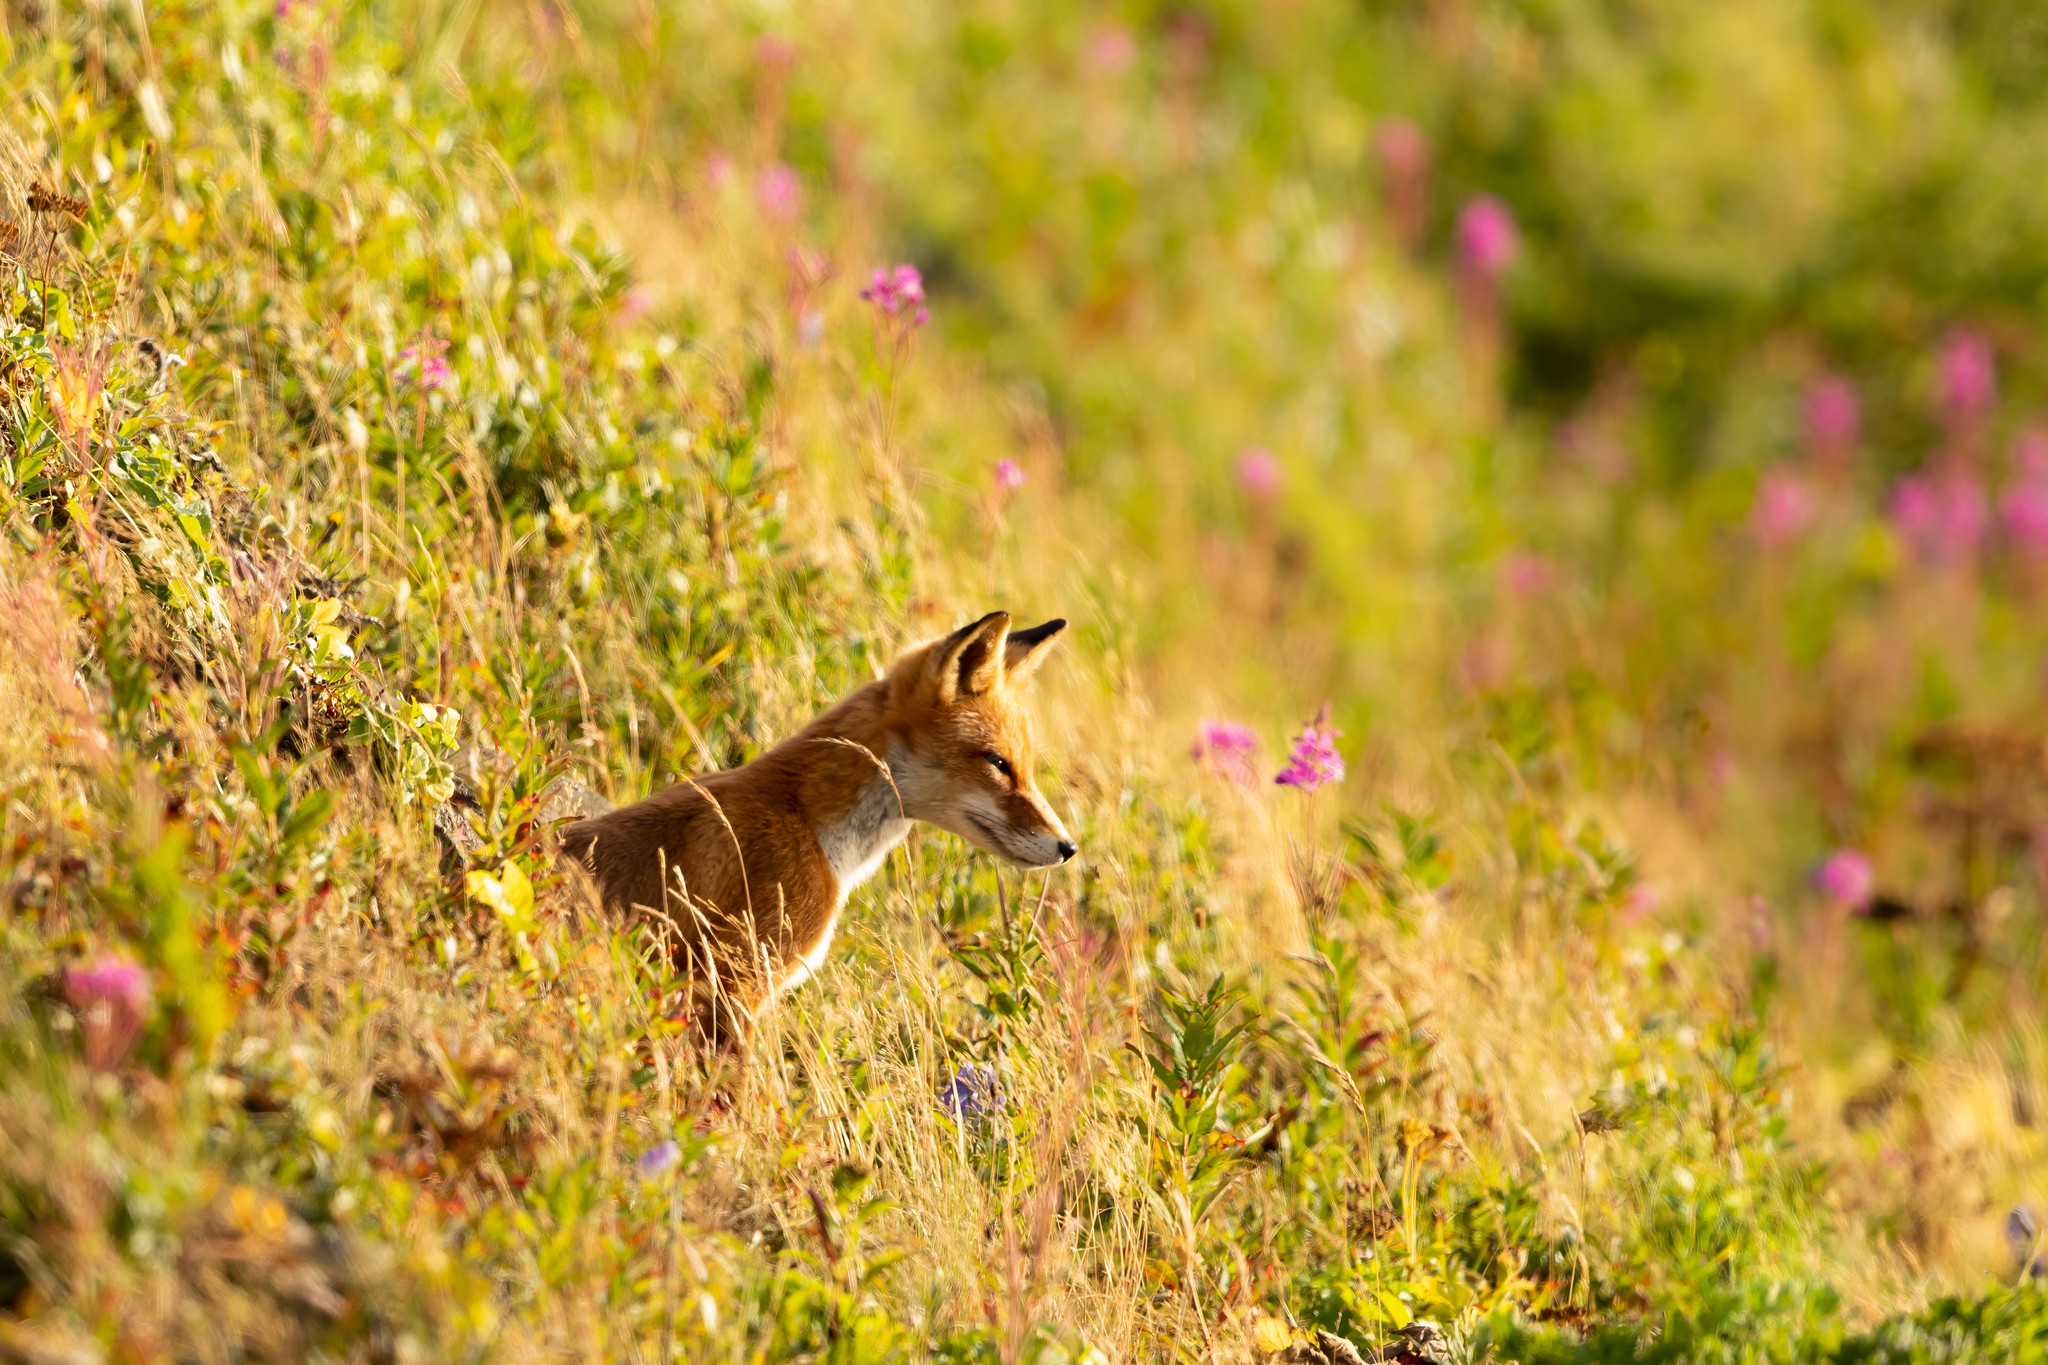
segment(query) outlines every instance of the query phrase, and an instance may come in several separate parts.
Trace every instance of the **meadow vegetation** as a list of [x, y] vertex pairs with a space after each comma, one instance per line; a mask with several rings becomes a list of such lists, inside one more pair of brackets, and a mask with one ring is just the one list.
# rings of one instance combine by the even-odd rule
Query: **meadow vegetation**
[[[2048, 936], [2048, 180], [2048, 37], [2029, 0], [1559, 0], [663, 5], [645, 0], [10, 0], [0, 14], [0, 1047], [0, 1360], [26, 1360], [1434, 1361], [2039, 1361], [2048, 1358]], [[915, 642], [997, 607], [1075, 625], [1036, 685], [1047, 791], [1083, 849], [1071, 866], [1022, 876], [927, 830], [853, 899], [830, 963], [764, 1023], [743, 1086], [705, 1069], [655, 940], [563, 891], [541, 804], [564, 774], [620, 802], [752, 756]]]

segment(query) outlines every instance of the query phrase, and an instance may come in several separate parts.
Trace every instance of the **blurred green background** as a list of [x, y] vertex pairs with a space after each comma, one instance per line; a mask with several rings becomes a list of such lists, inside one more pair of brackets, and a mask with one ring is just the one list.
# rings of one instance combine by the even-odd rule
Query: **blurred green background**
[[[0, 613], [6, 808], [1, 1101], [0, 1329], [70, 1331], [125, 1358], [417, 1354], [427, 1339], [494, 1354], [1041, 1361], [1303, 1350], [1307, 1326], [1368, 1340], [1432, 1315], [1468, 1358], [1934, 1361], [2039, 1338], [2048, 1315], [2022, 1291], [2048, 1199], [2048, 933], [2048, 10], [2030, 0], [1300, 0], [1176, 5], [509, 0], [7, 3], [3, 15], [7, 301]], [[1014, 934], [1003, 882], [942, 840], [918, 841], [853, 907], [836, 968], [794, 997], [754, 1109], [670, 1076], [664, 980], [629, 931], [552, 913], [531, 801], [565, 767], [619, 799], [750, 756], [914, 641], [995, 607], [1076, 623], [1045, 690], [1047, 778], [1088, 854], [1038, 893], [1093, 959]], [[471, 736], [520, 754], [478, 818], [494, 903], [440, 873], [430, 819]], [[133, 955], [156, 992], [123, 1047], [76, 1045], [67, 974], [99, 952]], [[1266, 782], [1289, 738], [1327, 701], [1350, 777], [1311, 799]], [[931, 1110], [946, 1078], [1002, 1065], [1012, 1129]], [[1265, 746], [1249, 785], [1193, 746], [1208, 720], [1243, 722]], [[920, 275], [929, 321], [863, 297], [879, 269]]]

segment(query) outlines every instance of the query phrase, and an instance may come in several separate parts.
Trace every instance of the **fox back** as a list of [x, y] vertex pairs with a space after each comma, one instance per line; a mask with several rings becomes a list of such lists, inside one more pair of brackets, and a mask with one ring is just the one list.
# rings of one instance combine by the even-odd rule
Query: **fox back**
[[643, 801], [563, 828], [564, 853], [589, 873], [607, 907], [650, 915], [660, 923], [676, 962], [695, 982], [699, 1023], [715, 1045], [738, 1048], [762, 1007], [815, 971], [825, 958], [844, 900], [907, 834], [912, 820], [936, 825], [1020, 868], [1041, 868], [1065, 862], [1077, 849], [1034, 783], [1035, 734], [1021, 689], [1067, 625], [1063, 619], [1013, 633], [1006, 613], [998, 612], [902, 656], [884, 677], [859, 689], [793, 735], [742, 767], [680, 782]]

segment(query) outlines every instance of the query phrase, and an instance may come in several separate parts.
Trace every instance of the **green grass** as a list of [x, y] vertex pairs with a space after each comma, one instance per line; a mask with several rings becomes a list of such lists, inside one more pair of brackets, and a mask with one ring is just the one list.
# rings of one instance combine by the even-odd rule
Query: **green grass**
[[[0, 248], [0, 952], [0, 1359], [1306, 1360], [1315, 1330], [1371, 1348], [1427, 1318], [1459, 1360], [2038, 1361], [2048, 1306], [2004, 1238], [2008, 1210], [2044, 1200], [2042, 567], [2010, 532], [1938, 567], [1888, 509], [1907, 471], [1960, 468], [1996, 497], [2018, 486], [2043, 390], [2048, 198], [2023, 169], [2043, 127], [2024, 5], [1671, 3], [912, 8], [309, 3], [5, 10]], [[991, 607], [1076, 622], [1039, 689], [1046, 787], [1085, 851], [1074, 867], [1024, 878], [925, 831], [853, 903], [831, 964], [767, 1022], [735, 1104], [696, 1066], [672, 974], [639, 927], [575, 911], [531, 817], [562, 772], [622, 801], [754, 754], [916, 641]], [[1822, 372], [1855, 380], [1866, 418], [1853, 464], [1831, 476], [1802, 448], [1801, 393]], [[1455, 215], [1479, 191], [1514, 206], [1524, 249], [1493, 297], [1460, 270]], [[481, 781], [473, 875], [449, 875], [432, 824], [472, 739], [513, 757]], [[1286, 742], [1328, 697], [1351, 775], [1312, 797], [1268, 784]], [[873, 267], [901, 259], [925, 269], [934, 321], [895, 347], [856, 295]], [[2000, 392], [1983, 414], [1944, 415], [1937, 355], [1959, 328], [1991, 340]], [[1267, 744], [1249, 786], [1187, 759], [1200, 717], [1249, 721]], [[1895, 918], [1850, 915], [1807, 881], [1835, 848], [1867, 853]], [[1759, 546], [1750, 508], [1768, 470], [1810, 484], [1813, 518], [1788, 544]], [[1435, 152], [1411, 218], [1375, 139], [1412, 118]], [[1001, 1105], [963, 1117], [938, 1096], [969, 1065], [994, 1074]], [[93, 999], [78, 973], [101, 960], [140, 964], [147, 994]], [[1246, 447], [1271, 448], [1283, 481], [1262, 493], [1233, 475]]]

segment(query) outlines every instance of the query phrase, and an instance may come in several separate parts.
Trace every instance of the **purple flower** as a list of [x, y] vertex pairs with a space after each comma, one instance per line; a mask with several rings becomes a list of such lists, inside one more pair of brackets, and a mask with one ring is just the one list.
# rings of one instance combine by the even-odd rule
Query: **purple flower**
[[1316, 717], [1295, 740], [1288, 756], [1288, 765], [1274, 778], [1277, 784], [1295, 787], [1311, 793], [1327, 783], [1342, 782], [1346, 772], [1345, 764], [1336, 747], [1336, 741], [1342, 734], [1329, 723], [1329, 704], [1325, 702]]
[[151, 998], [151, 983], [146, 968], [124, 957], [105, 954], [88, 967], [66, 969], [62, 979], [65, 996], [82, 1025], [87, 1064], [98, 1070], [113, 1070], [126, 1059], [140, 1033]]
[[1839, 463], [1853, 449], [1860, 435], [1860, 403], [1854, 386], [1839, 377], [1827, 376], [1813, 383], [1806, 392], [1803, 405], [1807, 446], [1812, 458], [1825, 463]]
[[1874, 873], [1869, 859], [1860, 852], [1845, 849], [1834, 852], [1816, 869], [1813, 879], [1815, 887], [1838, 906], [1851, 911], [1861, 910], [1870, 900], [1874, 883]]
[[1256, 782], [1255, 765], [1260, 744], [1256, 734], [1250, 727], [1237, 722], [1205, 719], [1199, 724], [1197, 740], [1191, 751], [1191, 758], [1241, 786], [1252, 786]]
[[2024, 1206], [2014, 1206], [2009, 1212], [2005, 1227], [2005, 1234], [2008, 1245], [2024, 1277], [2036, 1279], [2048, 1278], [2048, 1246], [2041, 1242], [2038, 1221], [2032, 1211]]
[[778, 162], [759, 173], [755, 186], [756, 201], [764, 215], [779, 221], [789, 221], [796, 217], [800, 209], [801, 183], [797, 172], [786, 164]]
[[636, 1162], [636, 1169], [642, 1179], [652, 1180], [673, 1168], [681, 1159], [681, 1149], [676, 1141], [669, 1138], [648, 1149]]
[[1753, 534], [1764, 549], [1778, 548], [1798, 538], [1812, 522], [1815, 512], [1812, 494], [1798, 474], [1782, 467], [1767, 472], [1760, 483], [1751, 519]]
[[1007, 457], [994, 464], [994, 479], [997, 487], [1007, 492], [1021, 489], [1026, 482], [1026, 473], [1017, 460]]
[[398, 356], [400, 373], [413, 378], [420, 388], [430, 392], [440, 389], [452, 379], [452, 371], [443, 358], [447, 348], [447, 342], [424, 336], [420, 341], [401, 350]]
[[1284, 472], [1279, 460], [1270, 449], [1255, 447], [1243, 451], [1236, 463], [1236, 478], [1241, 487], [1256, 495], [1269, 496], [1277, 493], [1283, 481]]
[[1952, 469], [1939, 476], [1916, 476], [1903, 481], [1894, 497], [1892, 516], [1895, 527], [1924, 563], [1949, 566], [1966, 561], [1975, 555], [1988, 526], [1989, 514], [1984, 493], [1973, 475], [1966, 469]]
[[2021, 437], [2015, 455], [2016, 482], [2006, 489], [2000, 504], [2000, 516], [2005, 534], [2015, 547], [2032, 560], [2048, 559], [2048, 432], [2031, 431]]
[[900, 263], [892, 269], [878, 268], [873, 272], [870, 287], [861, 291], [860, 297], [871, 304], [883, 318], [892, 320], [907, 315], [914, 326], [923, 326], [930, 320], [921, 273], [914, 265]]
[[1995, 356], [1988, 341], [1980, 332], [1960, 330], [1947, 337], [1940, 358], [1940, 371], [1943, 402], [1952, 421], [1958, 424], [1972, 423], [1986, 414], [1996, 398], [1997, 381]]
[[967, 1061], [961, 1065], [955, 1075], [939, 1093], [939, 1108], [961, 1121], [982, 1121], [1001, 1114], [1007, 1107], [1007, 1097], [1002, 1093], [995, 1068]]
[[1512, 213], [1502, 201], [1492, 196], [1482, 196], [1469, 201], [1460, 214], [1457, 226], [1457, 245], [1461, 264], [1477, 279], [1490, 283], [1498, 279], [1517, 257], [1520, 245], [1519, 231]]

